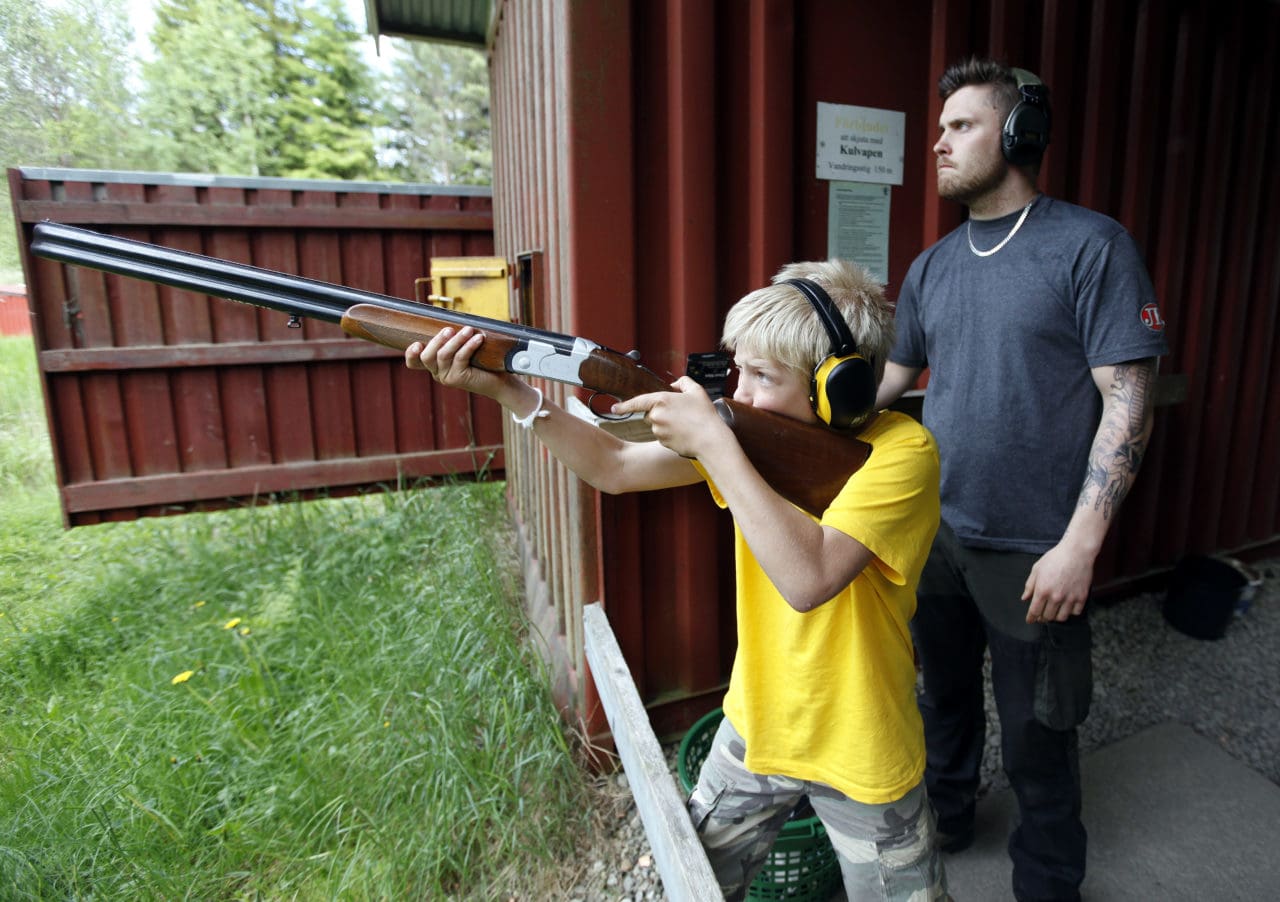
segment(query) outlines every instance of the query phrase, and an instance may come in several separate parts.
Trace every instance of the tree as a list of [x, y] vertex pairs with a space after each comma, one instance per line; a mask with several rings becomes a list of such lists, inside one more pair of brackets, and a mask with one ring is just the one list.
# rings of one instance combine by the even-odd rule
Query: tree
[[373, 128], [383, 120], [377, 112], [373, 76], [354, 48], [360, 36], [338, 0], [320, 0], [318, 6], [297, 9], [294, 52], [282, 52], [280, 58], [275, 148], [278, 155], [275, 175], [306, 178], [369, 178], [378, 175]]
[[69, 0], [64, 5], [52, 6], [21, 0], [0, 0], [0, 123], [0, 150], [7, 164], [111, 167], [133, 157], [136, 123], [126, 79], [133, 70], [130, 42], [132, 37], [121, 0]]
[[404, 46], [392, 68], [390, 105], [395, 131], [390, 143], [392, 167], [397, 178], [439, 184], [491, 184], [492, 166], [489, 114], [488, 72], [485, 58], [479, 50], [436, 43], [411, 42]]
[[355, 179], [377, 176], [374, 133], [377, 118], [373, 75], [354, 49], [360, 36], [337, 0], [161, 0], [152, 39], [157, 58], [145, 67], [145, 120], [155, 137], [160, 168], [289, 177]]
[[[0, 164], [111, 169], [140, 169], [332, 179], [392, 178], [447, 184], [488, 184], [491, 180], [487, 67], [482, 53], [472, 49], [415, 42], [401, 44], [393, 74], [390, 115], [383, 113], [381, 84], [357, 52], [362, 37], [348, 17], [341, 0], [157, 0], [152, 60], [138, 64], [124, 0], [0, 0]], [[0, 230], [0, 269], [7, 280], [17, 271], [16, 242], [6, 219]], [[9, 206], [7, 181], [0, 181], [0, 205]], [[391, 171], [378, 165], [381, 152]]]
[[[138, 159], [138, 126], [127, 81], [134, 69], [130, 43], [133, 36], [121, 0], [66, 0], [58, 5], [22, 0], [0, 0], [0, 147], [0, 162], [5, 168], [18, 165], [99, 168], [120, 168]], [[17, 267], [16, 241], [5, 216], [6, 226], [0, 230], [0, 269], [13, 272]], [[0, 186], [0, 203], [9, 208], [7, 179]]]
[[144, 87], [143, 117], [153, 140], [148, 151], [151, 168], [170, 171], [260, 174], [260, 159], [265, 149], [263, 132], [270, 102], [273, 47], [258, 21], [239, 0], [167, 0], [156, 7], [156, 24], [150, 37], [156, 57], [143, 65]]

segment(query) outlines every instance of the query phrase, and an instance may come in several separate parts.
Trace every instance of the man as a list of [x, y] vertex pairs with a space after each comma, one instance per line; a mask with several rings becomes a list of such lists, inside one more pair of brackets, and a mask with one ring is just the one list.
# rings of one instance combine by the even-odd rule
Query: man
[[615, 405], [616, 413], [645, 412], [657, 441], [630, 443], [569, 414], [523, 380], [470, 365], [484, 335], [452, 328], [406, 349], [406, 366], [429, 372], [442, 384], [492, 397], [579, 477], [605, 493], [643, 491], [707, 481], [715, 501], [733, 514], [735, 533], [738, 644], [721, 722], [688, 807], [725, 899], [743, 899], [794, 805], [805, 795], [824, 824], [841, 867], [847, 899], [885, 901], [946, 899], [945, 880], [924, 785], [925, 739], [916, 703], [910, 619], [916, 604], [915, 587], [938, 522], [938, 455], [929, 432], [904, 415], [870, 409], [881, 367], [893, 342], [893, 314], [880, 286], [861, 268], [835, 260], [788, 264], [772, 283], [739, 299], [727, 316], [722, 343], [734, 353], [739, 376], [734, 396], [741, 403], [810, 423], [843, 424], [872, 446], [872, 453], [818, 519], [789, 503], [763, 481], [701, 387], [686, 376], [667, 391], [643, 395]]
[[918, 609], [912, 625], [923, 673], [921, 703], [928, 751], [926, 781], [944, 848], [955, 852], [971, 843], [985, 728], [982, 665], [989, 649], [1004, 768], [1018, 799], [1021, 819], [1008, 844], [1017, 899], [1077, 899], [1085, 872], [1086, 836], [1081, 820], [1077, 727], [1087, 714], [1092, 686], [1087, 608], [1095, 558], [1142, 461], [1152, 426], [1151, 394], [1157, 357], [1167, 352], [1153, 290], [1134, 241], [1114, 219], [1039, 194], [1035, 185], [1049, 127], [1048, 91], [1033, 75], [986, 60], [969, 60], [948, 69], [938, 83], [944, 103], [935, 150], [939, 195], [968, 207], [968, 221], [919, 256], [909, 270], [897, 304], [898, 337], [876, 400], [879, 408], [897, 399], [929, 367], [923, 418], [940, 446], [942, 521], [918, 589]]

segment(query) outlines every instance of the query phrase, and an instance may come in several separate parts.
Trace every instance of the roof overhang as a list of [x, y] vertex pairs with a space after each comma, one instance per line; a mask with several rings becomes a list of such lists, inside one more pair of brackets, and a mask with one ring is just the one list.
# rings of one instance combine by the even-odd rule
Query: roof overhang
[[369, 33], [376, 39], [385, 36], [458, 44], [482, 48], [487, 48], [494, 0], [364, 0]]

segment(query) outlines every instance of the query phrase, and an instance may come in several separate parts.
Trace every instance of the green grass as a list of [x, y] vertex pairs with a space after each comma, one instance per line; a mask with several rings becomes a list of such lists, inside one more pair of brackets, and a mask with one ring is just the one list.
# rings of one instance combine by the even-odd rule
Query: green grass
[[35, 489], [46, 489], [52, 486], [53, 469], [43, 405], [39, 389], [35, 353], [32, 338], [0, 337], [0, 492], [11, 503], [14, 495], [25, 496]]
[[490, 538], [508, 531], [500, 484], [471, 484], [62, 530], [29, 339], [0, 342], [0, 746], [0, 881], [6, 899], [353, 899], [500, 898], [528, 890], [530, 877], [571, 856], [575, 838], [587, 827], [586, 782], [549, 693], [547, 676], [527, 643], [508, 546]]

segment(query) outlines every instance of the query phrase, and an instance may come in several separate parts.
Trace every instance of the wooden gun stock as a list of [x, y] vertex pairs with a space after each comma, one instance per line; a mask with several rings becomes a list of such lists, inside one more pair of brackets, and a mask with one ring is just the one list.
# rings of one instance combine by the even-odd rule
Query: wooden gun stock
[[[472, 326], [484, 332], [487, 338], [473, 361], [478, 367], [578, 385], [598, 395], [624, 400], [639, 394], [670, 389], [670, 381], [642, 366], [632, 357], [583, 339], [418, 303], [50, 222], [36, 224], [31, 249], [35, 255], [288, 313], [340, 324], [347, 334], [403, 351], [415, 341], [427, 341], [445, 327]], [[820, 515], [870, 453], [870, 446], [847, 435], [721, 398], [715, 404], [758, 472], [783, 498], [814, 515]]]
[[715, 405], [722, 418], [732, 429], [751, 462], [769, 485], [780, 495], [807, 512], [819, 517], [856, 471], [866, 462], [871, 452], [871, 444], [821, 426], [811, 426], [772, 412], [759, 410], [730, 400], [718, 399]]

